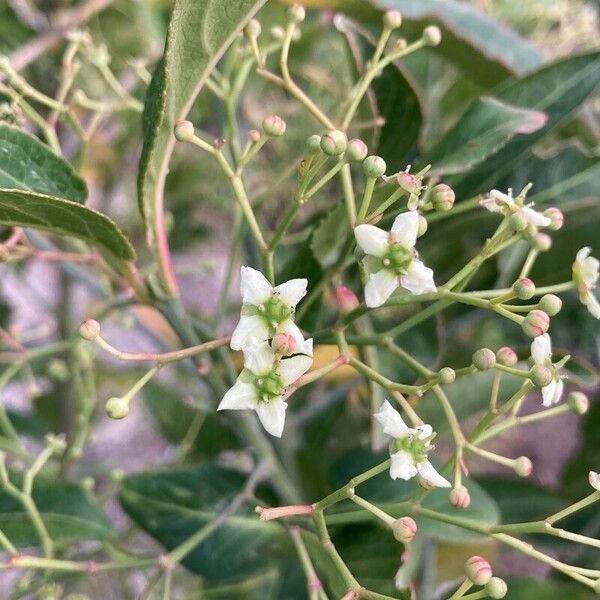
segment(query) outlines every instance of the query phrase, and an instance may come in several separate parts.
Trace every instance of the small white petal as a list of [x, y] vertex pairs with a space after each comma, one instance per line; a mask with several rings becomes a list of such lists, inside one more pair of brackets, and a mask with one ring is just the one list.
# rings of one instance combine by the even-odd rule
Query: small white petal
[[376, 273], [370, 274], [365, 289], [365, 302], [368, 307], [375, 308], [383, 305], [399, 285], [398, 277], [384, 268]]
[[420, 439], [424, 439], [428, 438], [432, 436], [433, 432], [432, 426], [427, 424], [425, 424], [415, 428], [415, 432], [416, 436]]
[[438, 487], [448, 488], [451, 487], [451, 483], [438, 473], [429, 460], [424, 460], [417, 464], [417, 469], [420, 476], [431, 485]]
[[535, 338], [531, 345], [531, 355], [536, 365], [542, 366], [546, 364], [547, 360], [551, 359], [552, 351], [551, 340], [550, 335], [546, 333]]
[[496, 213], [500, 213], [503, 211], [503, 207], [497, 203], [495, 198], [489, 197], [485, 197], [480, 200], [480, 205], [488, 210], [488, 211]]
[[576, 258], [576, 262], [579, 263], [583, 263], [588, 256], [590, 256], [591, 252], [591, 248], [589, 247], [582, 247], [577, 253]]
[[276, 437], [281, 437], [284, 427], [287, 404], [279, 396], [267, 402], [258, 402], [256, 409], [257, 414], [263, 426], [267, 432]]
[[274, 287], [275, 291], [279, 294], [280, 299], [290, 308], [294, 308], [302, 298], [306, 295], [308, 282], [307, 279], [293, 279]]
[[587, 306], [588, 310], [596, 319], [600, 319], [600, 303], [596, 297], [591, 293], [587, 293], [584, 299], [585, 301], [585, 305]]
[[529, 207], [525, 207], [521, 209], [524, 214], [529, 222], [534, 225], [538, 227], [544, 227], [548, 226], [552, 223], [551, 219]]
[[288, 358], [282, 359], [276, 370], [282, 381], [285, 386], [290, 385], [309, 370], [313, 362], [312, 357], [304, 355], [298, 355]]
[[416, 476], [418, 472], [411, 455], [404, 451], [399, 451], [391, 455], [390, 476], [394, 480], [399, 478], [404, 480], [408, 480]]
[[244, 367], [248, 369], [255, 374], [258, 375], [265, 373], [271, 370], [273, 366], [275, 355], [268, 342], [264, 341], [262, 342], [252, 342], [243, 348], [244, 358]]
[[233, 387], [229, 389], [221, 401], [217, 409], [218, 410], [238, 410], [255, 409], [257, 404], [256, 396], [254, 388], [251, 384], [241, 382], [238, 380]]
[[241, 276], [240, 289], [243, 303], [255, 305], [259, 305], [265, 302], [270, 296], [273, 288], [269, 282], [262, 273], [250, 267], [241, 266]]
[[230, 345], [233, 350], [240, 350], [252, 341], [263, 341], [268, 339], [269, 335], [268, 329], [263, 319], [256, 315], [250, 316], [241, 316], [239, 321], [232, 335]]
[[357, 243], [367, 255], [380, 256], [384, 254], [389, 245], [388, 233], [372, 225], [366, 224], [360, 224], [354, 230], [355, 238]]
[[[303, 348], [305, 347], [305, 342], [304, 337], [302, 333], [298, 327], [291, 319], [287, 319], [287, 320], [280, 324], [277, 329], [277, 333], [282, 333], [290, 335], [294, 339], [296, 347], [295, 352], [303, 352]], [[310, 355], [312, 356], [312, 350]]]
[[495, 200], [495, 201], [503, 203], [509, 206], [516, 204], [514, 200], [510, 195], [500, 192], [499, 190], [494, 189], [490, 191], [489, 197]]
[[394, 221], [391, 230], [396, 241], [409, 248], [414, 248], [417, 238], [419, 226], [419, 216], [416, 210], [412, 210], [407, 212], [399, 214]]
[[407, 269], [405, 274], [401, 276], [400, 283], [403, 288], [416, 295], [433, 292], [437, 291], [433, 276], [433, 270], [425, 266], [421, 261], [413, 260]]
[[409, 433], [409, 429], [402, 418], [398, 411], [394, 409], [388, 401], [384, 400], [379, 412], [374, 414], [375, 419], [381, 424], [384, 433], [396, 439], [400, 439], [406, 437]]
[[310, 338], [305, 340], [303, 345], [299, 352], [306, 355], [310, 357], [313, 357], [313, 338]]
[[589, 474], [589, 482], [590, 484], [595, 490], [600, 491], [600, 473], [592, 471], [590, 471]]
[[552, 380], [550, 384], [542, 388], [542, 395], [543, 401], [542, 403], [544, 407], [549, 407], [559, 402], [563, 392], [564, 386], [562, 379], [558, 378]]
[[599, 278], [599, 274], [600, 262], [595, 257], [589, 256], [581, 263], [581, 275], [584, 281], [588, 288], [592, 288], [596, 286]]

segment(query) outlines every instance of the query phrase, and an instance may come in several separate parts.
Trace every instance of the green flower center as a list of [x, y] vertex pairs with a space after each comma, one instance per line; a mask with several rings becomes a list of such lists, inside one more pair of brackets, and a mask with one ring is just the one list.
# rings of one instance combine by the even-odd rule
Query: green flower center
[[394, 243], [389, 245], [385, 254], [381, 257], [382, 263], [384, 268], [392, 272], [396, 275], [404, 274], [413, 260], [413, 255], [410, 249], [399, 243]]
[[285, 387], [279, 375], [274, 370], [258, 376], [254, 379], [253, 383], [258, 399], [263, 402], [268, 402], [277, 397], [281, 396], [285, 388]]
[[274, 335], [279, 325], [290, 317], [292, 313], [291, 309], [276, 295], [272, 295], [267, 301], [258, 307], [258, 314], [264, 321], [269, 329], [270, 336]]
[[430, 449], [429, 443], [430, 439], [421, 439], [413, 435], [409, 435], [409, 436], [399, 439], [394, 440], [393, 445], [396, 451], [403, 451], [412, 456], [414, 462], [418, 463], [426, 459]]

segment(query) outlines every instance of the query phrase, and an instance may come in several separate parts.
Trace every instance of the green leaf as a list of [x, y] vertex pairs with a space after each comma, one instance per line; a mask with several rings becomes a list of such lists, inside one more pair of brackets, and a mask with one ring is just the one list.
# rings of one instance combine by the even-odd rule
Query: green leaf
[[[209, 465], [199, 467], [141, 473], [125, 478], [120, 497], [122, 506], [139, 525], [170, 551], [220, 514], [241, 490], [247, 478], [239, 472]], [[264, 571], [269, 565], [268, 555], [273, 552], [272, 559], [285, 536], [280, 526], [271, 522], [261, 522], [253, 511], [255, 504], [249, 502], [189, 554], [183, 562], [186, 567], [212, 581], [223, 581]]]
[[34, 192], [58, 197], [84, 204], [87, 196], [86, 184], [76, 173], [68, 163], [58, 156], [36, 138], [14, 127], [4, 124], [0, 124], [0, 188], [28, 190]]
[[339, 259], [347, 237], [349, 227], [344, 205], [339, 205], [331, 211], [323, 218], [315, 229], [311, 239], [310, 246], [314, 256], [323, 268], [327, 268], [333, 266]]
[[492, 98], [483, 97], [473, 102], [461, 119], [433, 148], [422, 157], [417, 171], [428, 164], [432, 165], [431, 174], [445, 175], [461, 173], [470, 169], [501, 149], [517, 134], [530, 134], [544, 126], [547, 117], [541, 112], [518, 108]]
[[214, 67], [244, 26], [267, 0], [175, 0], [168, 32], [164, 54], [157, 67], [147, 93], [143, 117], [143, 145], [138, 176], [138, 195], [139, 207], [145, 221], [150, 247], [154, 246], [152, 223], [157, 211], [162, 210], [163, 191], [169, 163], [175, 144], [173, 128], [177, 121], [186, 117], [192, 105]]
[[[38, 509], [52, 539], [60, 542], [86, 540], [108, 540], [114, 533], [112, 526], [100, 509], [81, 486], [73, 483], [59, 483], [39, 477], [35, 479], [33, 490], [33, 499]], [[0, 491], [0, 529], [18, 548], [39, 544], [39, 539], [21, 504], [5, 492]], [[20, 485], [19, 475], [12, 476], [14, 484]]]
[[135, 260], [135, 252], [129, 241], [115, 223], [101, 213], [78, 203], [52, 196], [22, 190], [0, 189], [0, 224], [12, 226], [28, 227], [54, 233], [58, 235], [78, 238], [111, 254], [118, 259], [125, 261]]

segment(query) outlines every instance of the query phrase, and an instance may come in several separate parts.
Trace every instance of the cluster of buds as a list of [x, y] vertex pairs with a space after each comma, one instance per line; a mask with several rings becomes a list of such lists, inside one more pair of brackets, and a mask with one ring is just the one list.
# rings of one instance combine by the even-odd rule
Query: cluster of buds
[[507, 586], [505, 581], [498, 577], [493, 576], [493, 572], [491, 566], [487, 560], [480, 556], [472, 556], [465, 564], [465, 573], [468, 581], [472, 585], [484, 587], [484, 591], [491, 599], [500, 599], [505, 597], [507, 592]]

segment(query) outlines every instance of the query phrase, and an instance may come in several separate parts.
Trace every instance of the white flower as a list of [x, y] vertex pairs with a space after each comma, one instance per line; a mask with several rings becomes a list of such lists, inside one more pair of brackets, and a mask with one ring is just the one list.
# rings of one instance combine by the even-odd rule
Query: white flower
[[390, 475], [393, 480], [399, 478], [408, 480], [418, 475], [427, 483], [436, 487], [451, 487], [450, 483], [438, 473], [426, 457], [431, 447], [430, 443], [434, 436], [431, 425], [423, 425], [414, 429], [407, 426], [398, 412], [385, 400], [380, 411], [374, 415], [383, 428], [383, 432], [394, 439], [391, 446], [391, 458]]
[[592, 487], [597, 491], [600, 491], [600, 473], [592, 471], [590, 471], [589, 474], [589, 482]]
[[590, 247], [584, 247], [577, 252], [576, 259], [572, 266], [573, 279], [578, 289], [580, 300], [587, 307], [589, 311], [595, 318], [600, 319], [600, 303], [592, 292], [597, 285], [599, 277], [599, 268], [600, 264], [598, 260], [590, 255], [591, 251]]
[[230, 344], [233, 350], [242, 350], [251, 340], [264, 341], [272, 338], [278, 333], [288, 334], [294, 338], [298, 351], [312, 355], [312, 349], [305, 345], [304, 338], [300, 330], [294, 322], [293, 317], [296, 305], [305, 295], [307, 291], [307, 279], [293, 279], [274, 287], [269, 282], [262, 273], [249, 267], [242, 266], [240, 286], [243, 304], [240, 320], [233, 333]]
[[257, 342], [252, 340], [244, 349], [244, 368], [233, 387], [227, 392], [221, 401], [217, 410], [243, 410], [250, 409], [255, 410], [262, 424], [267, 431], [274, 436], [281, 437], [284, 425], [287, 405], [282, 397], [286, 387], [294, 382], [308, 370], [312, 363], [312, 357], [300, 354], [287, 358], [279, 359], [266, 341]]
[[354, 231], [357, 243], [367, 255], [363, 263], [370, 274], [365, 289], [365, 301], [367, 306], [373, 308], [383, 305], [390, 296], [399, 286], [415, 295], [437, 291], [433, 278], [433, 271], [416, 258], [414, 249], [419, 227], [419, 217], [417, 211], [408, 211], [397, 216], [389, 233], [372, 225], [362, 224], [356, 227]]
[[531, 345], [531, 355], [536, 365], [548, 367], [552, 371], [553, 375], [552, 381], [547, 385], [542, 388], [543, 406], [548, 407], [559, 402], [563, 392], [564, 386], [563, 382], [559, 375], [557, 374], [552, 362], [552, 348], [550, 336], [546, 333], [535, 338]]
[[494, 189], [485, 197], [480, 202], [481, 206], [492, 212], [497, 212], [505, 214], [509, 214], [520, 211], [525, 216], [529, 223], [539, 227], [544, 227], [549, 226], [552, 222], [550, 218], [535, 210], [529, 206], [523, 205], [523, 202], [518, 202], [513, 198], [510, 189], [509, 194], [505, 194], [499, 191]]

